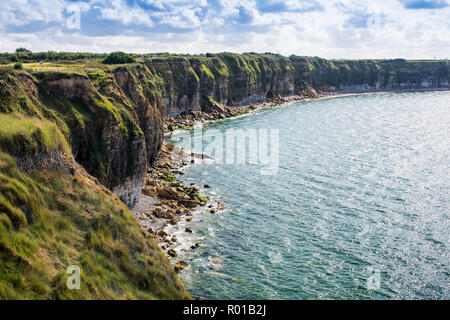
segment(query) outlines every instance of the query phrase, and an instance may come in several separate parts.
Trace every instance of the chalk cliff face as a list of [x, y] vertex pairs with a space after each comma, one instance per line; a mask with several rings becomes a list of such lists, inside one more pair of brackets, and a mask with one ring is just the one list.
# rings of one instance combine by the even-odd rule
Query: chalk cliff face
[[291, 56], [290, 59], [295, 70], [294, 83], [297, 92], [309, 86], [313, 88], [317, 91], [331, 91], [356, 92], [382, 90], [420, 89], [435, 88], [448, 88], [449, 82], [449, 63], [446, 61], [439, 62], [429, 61], [420, 62], [408, 61], [401, 59], [376, 61], [368, 60], [339, 60], [335, 61], [318, 58], [301, 57]]
[[205, 102], [212, 98], [223, 105], [235, 106], [264, 101], [268, 92], [273, 91], [285, 96], [294, 94], [294, 71], [288, 58], [269, 55], [249, 55], [221, 54], [220, 56], [204, 57], [155, 58], [144, 61], [145, 64], [154, 68], [158, 75], [163, 81], [162, 100], [165, 117], [172, 117], [188, 111], [200, 111]]
[[139, 108], [132, 105], [115, 81], [109, 78], [101, 84], [91, 80], [88, 76], [80, 74], [41, 72], [31, 76], [25, 73], [20, 73], [15, 77], [11, 75], [1, 83], [8, 86], [8, 92], [12, 93], [9, 99], [1, 99], [0, 112], [17, 112], [30, 116], [49, 119], [57, 123], [62, 129], [71, 145], [76, 160], [85, 167], [88, 172], [98, 178], [100, 182], [118, 194], [124, 202], [132, 206], [138, 199], [147, 164], [145, 135], [141, 129], [137, 112]]
[[355, 61], [331, 61], [323, 59], [292, 56], [288, 58], [269, 54], [247, 54], [241, 55], [224, 53], [215, 55], [199, 56], [156, 57], [143, 59], [137, 63], [110, 67], [86, 68], [74, 71], [69, 68], [61, 68], [56, 71], [18, 71], [6, 68], [0, 75], [0, 112], [14, 112], [53, 121], [59, 126], [69, 142], [75, 159], [103, 184], [114, 192], [129, 206], [133, 206], [139, 198], [146, 169], [156, 158], [163, 140], [164, 120], [189, 111], [200, 111], [211, 112], [211, 101], [230, 107], [264, 101], [267, 97], [298, 95], [314, 97], [321, 91], [333, 91], [352, 92], [391, 89], [448, 88], [449, 78], [449, 62], [410, 62], [402, 60], [376, 61], [365, 60]]

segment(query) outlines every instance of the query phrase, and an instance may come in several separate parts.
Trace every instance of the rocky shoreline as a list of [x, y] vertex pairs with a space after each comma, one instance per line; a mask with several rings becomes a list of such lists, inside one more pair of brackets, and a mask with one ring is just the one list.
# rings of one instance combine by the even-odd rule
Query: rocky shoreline
[[[200, 187], [193, 184], [186, 186], [176, 175], [184, 175], [183, 168], [195, 162], [195, 158], [203, 158], [208, 155], [188, 153], [168, 142], [163, 142], [160, 152], [156, 161], [146, 174], [144, 185], [140, 199], [134, 207], [132, 211], [142, 228], [148, 232], [164, 253], [170, 258], [174, 265], [174, 269], [177, 273], [188, 266], [187, 262], [177, 259], [179, 253], [174, 249], [180, 240], [175, 233], [190, 234], [194, 232], [189, 226], [180, 227], [191, 222], [194, 214], [216, 214], [225, 209], [225, 203], [218, 201], [213, 201], [208, 197], [200, 194]], [[330, 96], [330, 94], [318, 94], [312, 89], [307, 89], [300, 94], [282, 98], [280, 95], [269, 93], [266, 101], [237, 107], [227, 107], [214, 101], [210, 102], [209, 106], [202, 111], [190, 111], [166, 120], [165, 125], [166, 136], [177, 130], [188, 130], [198, 123], [205, 123], [250, 114], [259, 110], [279, 106], [292, 101], [315, 99]], [[194, 250], [201, 246], [200, 242], [188, 244], [189, 250]], [[207, 184], [202, 188], [210, 188]]]
[[[191, 222], [194, 214], [216, 214], [225, 209], [225, 203], [212, 200], [208, 197], [200, 194], [200, 187], [194, 185], [186, 186], [176, 175], [184, 175], [183, 168], [195, 162], [195, 158], [204, 158], [205, 155], [190, 153], [190, 154], [168, 142], [164, 142], [156, 162], [147, 172], [141, 196], [137, 204], [133, 207], [132, 211], [142, 228], [148, 232], [153, 239], [174, 264], [174, 270], [178, 272], [188, 267], [188, 263], [177, 259], [179, 253], [174, 248], [180, 240], [174, 233], [190, 234], [194, 232], [189, 226], [181, 227], [182, 224]], [[209, 112], [199, 111], [190, 111], [173, 118], [167, 120], [165, 124], [166, 133], [180, 129], [187, 130], [191, 128], [198, 122], [204, 123], [249, 114], [258, 110], [281, 105], [291, 101], [301, 100], [318, 97], [318, 93], [312, 92], [310, 96], [298, 95], [286, 98], [276, 95], [264, 102], [238, 107], [226, 107], [218, 103], [210, 106]], [[194, 250], [201, 246], [200, 242], [189, 244], [190, 250]], [[202, 188], [210, 188], [207, 184]]]
[[297, 101], [303, 101], [346, 96], [391, 93], [416, 92], [435, 91], [442, 91], [449, 90], [449, 88], [437, 88], [407, 89], [409, 88], [399, 89], [395, 88], [391, 89], [369, 90], [345, 90], [339, 91], [317, 92], [312, 88], [307, 88], [295, 95], [291, 95], [286, 97], [282, 97], [276, 93], [269, 92], [265, 101], [242, 106], [232, 107], [225, 106], [215, 101], [209, 101], [208, 105], [203, 107], [202, 110], [193, 110], [182, 113], [175, 117], [170, 118], [165, 121], [164, 128], [165, 133], [170, 136], [170, 133], [176, 130], [189, 130], [197, 123], [203, 123], [241, 116], [263, 109], [283, 105], [290, 102]]
[[[157, 160], [152, 167], [148, 170], [140, 199], [132, 211], [144, 230], [148, 231], [153, 239], [174, 263], [174, 269], [177, 273], [189, 266], [187, 262], [177, 259], [179, 253], [173, 248], [180, 242], [175, 233], [190, 234], [194, 232], [189, 226], [180, 227], [191, 222], [194, 214], [215, 214], [225, 209], [225, 203], [213, 201], [208, 197], [200, 194], [200, 187], [193, 184], [186, 186], [177, 176], [184, 174], [184, 167], [194, 163], [196, 158], [202, 158], [206, 155], [191, 153], [190, 154], [168, 142], [164, 142]], [[259, 110], [283, 105], [289, 102], [322, 99], [355, 95], [385, 93], [394, 91], [358, 92], [318, 93], [311, 89], [299, 95], [295, 95], [283, 98], [277, 94], [264, 102], [238, 107], [226, 107], [218, 103], [211, 105], [209, 111], [190, 111], [173, 118], [168, 119], [165, 124], [166, 136], [170, 136], [174, 130], [188, 130], [198, 123], [205, 123], [250, 114]], [[191, 251], [196, 249], [202, 244], [197, 242], [188, 245]], [[202, 188], [210, 188], [207, 184]]]
[[[193, 216], [199, 207], [203, 207], [202, 213], [214, 214], [219, 212], [225, 208], [224, 203], [211, 201], [208, 196], [202, 196], [199, 192], [201, 189], [193, 184], [189, 186], [184, 185], [176, 176], [183, 174], [183, 168], [189, 164], [193, 163], [195, 158], [202, 155], [191, 154], [187, 154], [181, 149], [168, 142], [164, 142], [158, 159], [154, 165], [148, 170], [140, 199], [132, 211], [144, 230], [148, 232], [153, 239], [170, 258], [177, 258], [178, 252], [173, 248], [179, 240], [175, 234], [180, 232], [188, 234], [194, 232], [188, 225], [181, 230], [180, 222], [190, 222]], [[176, 262], [174, 269], [177, 273], [188, 266], [186, 262], [181, 260]], [[201, 243], [194, 243], [189, 246], [193, 250], [199, 247]], [[208, 188], [208, 185], [204, 185], [203, 188]]]
[[269, 92], [264, 102], [251, 103], [243, 106], [229, 107], [212, 100], [210, 100], [207, 106], [203, 106], [201, 110], [192, 110], [181, 114], [175, 117], [166, 120], [164, 128], [166, 134], [169, 134], [174, 131], [179, 129], [188, 130], [192, 128], [195, 124], [199, 122], [203, 123], [231, 118], [233, 118], [251, 113], [259, 110], [282, 105], [289, 102], [301, 100], [315, 99], [332, 95], [332, 93], [317, 93], [313, 88], [309, 88], [304, 90], [298, 94], [285, 97], [282, 97], [278, 94]]

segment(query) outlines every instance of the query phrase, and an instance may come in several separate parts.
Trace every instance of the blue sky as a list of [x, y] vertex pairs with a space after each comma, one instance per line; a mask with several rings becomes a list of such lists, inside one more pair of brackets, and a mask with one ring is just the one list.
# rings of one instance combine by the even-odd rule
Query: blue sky
[[391, 0], [367, 1], [343, 0], [196, 0], [3, 0], [0, 9], [0, 52], [11, 51], [18, 47], [25, 47], [34, 51], [44, 50], [106, 52], [117, 50], [140, 53], [157, 52], [196, 53], [229, 51], [234, 52], [275, 52], [287, 55], [293, 54], [337, 58], [450, 58], [450, 0]]

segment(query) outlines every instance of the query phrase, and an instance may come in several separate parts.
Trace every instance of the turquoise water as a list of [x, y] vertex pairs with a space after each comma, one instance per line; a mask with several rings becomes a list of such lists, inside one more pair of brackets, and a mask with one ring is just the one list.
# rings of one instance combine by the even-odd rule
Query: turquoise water
[[[270, 145], [279, 156], [277, 171], [272, 174], [262, 174], [258, 164], [224, 164], [218, 152], [214, 163], [189, 165], [182, 179], [187, 183], [208, 184], [212, 187], [202, 191], [226, 204], [227, 210], [216, 214], [198, 213], [190, 224], [195, 233], [186, 236], [186, 241], [201, 243], [201, 248], [181, 252], [181, 258], [189, 262], [189, 268], [180, 274], [182, 281], [193, 297], [211, 299], [402, 299], [416, 298], [450, 299], [449, 220], [450, 92], [428, 92], [366, 95], [300, 102], [259, 112], [248, 116], [213, 123], [195, 132], [195, 142], [209, 141], [211, 134], [232, 129], [268, 129], [279, 134], [279, 141]], [[174, 135], [171, 141], [187, 150], [191, 148], [190, 131]]]

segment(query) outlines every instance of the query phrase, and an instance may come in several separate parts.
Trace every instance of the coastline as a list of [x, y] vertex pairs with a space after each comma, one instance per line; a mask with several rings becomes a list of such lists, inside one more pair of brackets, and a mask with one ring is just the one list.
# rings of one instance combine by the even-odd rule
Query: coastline
[[[208, 188], [208, 185], [198, 186], [192, 184], [187, 187], [176, 175], [184, 175], [183, 168], [204, 155], [188, 154], [168, 142], [164, 142], [158, 159], [154, 165], [149, 169], [145, 179], [145, 184], [140, 198], [135, 207], [131, 210], [143, 229], [147, 231], [155, 242], [168, 257], [174, 265], [174, 269], [177, 273], [188, 266], [187, 262], [178, 259], [179, 250], [193, 250], [199, 247], [201, 243], [191, 243], [182, 241], [184, 236], [194, 233], [188, 225], [192, 220], [195, 214], [215, 214], [225, 209], [224, 203], [212, 200], [208, 197], [200, 194], [201, 188]], [[180, 243], [185, 244], [180, 249]]]
[[[216, 202], [201, 194], [201, 188], [210, 188], [207, 186], [185, 185], [181, 177], [184, 173], [183, 169], [205, 155], [191, 153], [187, 154], [181, 149], [168, 142], [164, 142], [157, 160], [153, 166], [149, 169], [145, 179], [145, 184], [140, 199], [132, 211], [142, 228], [148, 232], [161, 249], [169, 258], [177, 273], [189, 266], [187, 262], [178, 259], [179, 250], [194, 250], [200, 246], [201, 242], [193, 243], [186, 242], [183, 238], [195, 232], [188, 226], [195, 214], [216, 214], [225, 209], [225, 204], [221, 202]], [[168, 120], [172, 127], [172, 131], [165, 133], [165, 138], [170, 137], [173, 132], [180, 130], [189, 130], [194, 126], [199, 124], [203, 125], [212, 122], [249, 115], [264, 109], [286, 105], [293, 102], [318, 100], [345, 97], [359, 95], [367, 95], [393, 93], [416, 92], [449, 91], [449, 88], [427, 88], [412, 90], [386, 90], [359, 92], [342, 92], [316, 93], [312, 95], [297, 95], [270, 100], [239, 107], [233, 107], [224, 109], [226, 113], [207, 113], [196, 111], [191, 111], [185, 115]]]
[[344, 97], [358, 95], [369, 95], [393, 93], [431, 92], [436, 91], [449, 91], [450, 87], [439, 87], [435, 88], [394, 89], [371, 90], [359, 91], [340, 91], [318, 92], [311, 88], [303, 91], [299, 94], [283, 97], [277, 95], [273, 98], [260, 102], [248, 104], [243, 106], [233, 107], [227, 107], [220, 104], [211, 112], [206, 112], [195, 110], [184, 113], [172, 118], [167, 119], [165, 123], [165, 137], [170, 137], [171, 133], [180, 130], [189, 130], [199, 123], [205, 124], [211, 122], [248, 115], [260, 110], [275, 107], [282, 106], [286, 104], [298, 101], [308, 101]]

